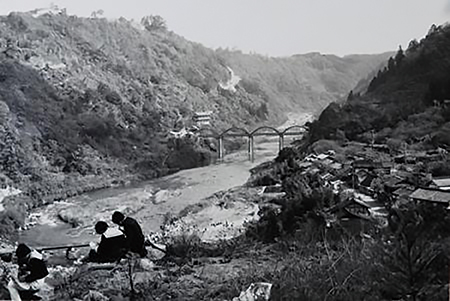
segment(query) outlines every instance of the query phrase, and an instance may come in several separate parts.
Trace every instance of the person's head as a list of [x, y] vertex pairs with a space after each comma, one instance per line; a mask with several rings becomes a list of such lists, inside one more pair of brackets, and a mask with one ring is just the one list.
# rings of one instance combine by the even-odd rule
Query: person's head
[[112, 216], [112, 219], [113, 223], [117, 224], [121, 224], [125, 218], [125, 217], [121, 212], [117, 211], [115, 211]]
[[95, 230], [97, 234], [103, 234], [108, 229], [108, 225], [107, 223], [103, 221], [98, 221], [100, 222], [97, 222], [95, 226]]
[[16, 250], [16, 253], [17, 261], [19, 264], [20, 265], [25, 264], [27, 261], [28, 256], [31, 252], [31, 249], [26, 245], [22, 243], [20, 244], [19, 244]]
[[31, 253], [31, 249], [26, 245], [22, 243], [20, 244], [19, 244], [16, 250], [16, 255], [18, 259], [21, 259], [26, 257]]

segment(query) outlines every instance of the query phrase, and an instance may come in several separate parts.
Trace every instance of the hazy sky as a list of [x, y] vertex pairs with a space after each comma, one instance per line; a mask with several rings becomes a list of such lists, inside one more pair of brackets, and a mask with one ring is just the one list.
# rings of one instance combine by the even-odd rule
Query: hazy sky
[[450, 18], [450, 0], [220, 0], [129, 0], [125, 1], [101, 0], [0, 0], [0, 14], [6, 15], [11, 11], [28, 11], [36, 8], [49, 7], [52, 2], [62, 8], [67, 8], [67, 13], [82, 16], [89, 16], [94, 10], [103, 9], [105, 16], [115, 18], [121, 16], [139, 21], [144, 15], [161, 15], [167, 22], [169, 29], [186, 38], [212, 48], [222, 47], [273, 56], [283, 56], [317, 51], [322, 53], [342, 55], [354, 53], [376, 53], [395, 50], [401, 45], [406, 48], [410, 40], [422, 38], [433, 23], [440, 24], [447, 22]]

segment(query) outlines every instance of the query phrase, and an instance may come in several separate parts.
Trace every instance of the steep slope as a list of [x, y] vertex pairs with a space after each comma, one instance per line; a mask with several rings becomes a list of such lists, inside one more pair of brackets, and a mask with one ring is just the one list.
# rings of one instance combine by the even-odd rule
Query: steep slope
[[388, 138], [404, 141], [411, 145], [422, 148], [450, 145], [448, 133], [450, 128], [450, 115], [448, 98], [450, 100], [450, 75], [448, 71], [450, 67], [450, 26], [444, 25], [439, 27], [433, 26], [426, 37], [420, 42], [413, 40], [406, 51], [400, 49], [395, 56], [389, 59], [387, 66], [372, 79], [365, 94], [351, 96], [345, 104], [341, 105], [334, 103], [327, 107], [321, 115], [318, 121], [312, 124], [311, 140], [343, 138], [343, 134], [350, 140], [370, 141], [374, 135], [377, 142], [386, 142]]
[[190, 42], [166, 29], [161, 19], [144, 18], [144, 26], [122, 19], [112, 21], [98, 18], [81, 18], [66, 15], [63, 10], [44, 13], [14, 13], [0, 18], [0, 104], [2, 119], [0, 152], [2, 183], [6, 186], [15, 186], [24, 192], [19, 197], [48, 202], [84, 191], [134, 180], [159, 176], [177, 169], [209, 164], [213, 155], [206, 141], [188, 138], [176, 139], [169, 133], [193, 126], [192, 117], [197, 111], [213, 111], [212, 123], [218, 130], [234, 125], [252, 128], [259, 124], [278, 124], [285, 119], [285, 113], [294, 111], [313, 112], [329, 102], [347, 94], [358, 78], [372, 71], [386, 56], [351, 56], [343, 58], [315, 54], [276, 59], [208, 49], [199, 44]]
[[312, 53], [281, 58], [269, 58], [257, 55], [246, 55], [239, 52], [218, 51], [226, 58], [235, 71], [243, 77], [242, 85], [256, 83], [265, 88], [267, 94], [270, 95], [271, 103], [288, 111], [293, 107], [301, 111], [319, 111], [332, 101], [343, 100], [362, 78], [366, 77], [371, 72], [379, 70], [380, 66], [394, 53], [390, 52], [374, 55], [349, 55], [341, 58], [333, 55], [325, 55], [318, 53]]

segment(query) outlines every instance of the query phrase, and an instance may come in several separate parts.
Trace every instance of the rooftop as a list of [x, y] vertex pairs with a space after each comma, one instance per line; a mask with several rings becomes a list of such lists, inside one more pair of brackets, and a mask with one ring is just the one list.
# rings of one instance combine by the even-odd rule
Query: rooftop
[[436, 186], [441, 187], [450, 186], [450, 177], [435, 177], [437, 178], [433, 178], [433, 182]]
[[434, 202], [443, 203], [450, 203], [450, 191], [439, 190], [435, 189], [428, 189], [420, 188], [416, 190], [410, 195], [410, 198], [418, 200]]

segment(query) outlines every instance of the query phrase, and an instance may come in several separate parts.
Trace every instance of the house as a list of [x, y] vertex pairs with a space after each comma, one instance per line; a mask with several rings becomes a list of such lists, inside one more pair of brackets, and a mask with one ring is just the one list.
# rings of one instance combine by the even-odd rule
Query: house
[[325, 159], [320, 162], [324, 165], [329, 166], [332, 164], [333, 164], [334, 161], [328, 158]]
[[402, 154], [404, 155], [399, 155], [393, 158], [395, 163], [414, 164], [416, 163], [417, 159], [416, 157], [408, 154]]
[[371, 187], [372, 181], [377, 177], [374, 174], [370, 173], [369, 173], [361, 180], [363, 181], [360, 181], [359, 185], [364, 187], [369, 188]]
[[358, 199], [353, 199], [351, 203], [344, 207], [343, 209], [347, 216], [355, 217], [359, 218], [368, 219], [371, 217], [370, 206], [368, 205], [363, 202], [356, 200]]
[[339, 170], [343, 168], [343, 165], [341, 163], [335, 162], [331, 164], [330, 163], [329, 167], [336, 170]]
[[287, 194], [283, 191], [283, 188], [281, 184], [277, 184], [269, 186], [264, 186], [259, 193], [259, 195], [260, 195], [267, 199], [272, 200], [278, 199], [283, 197]]
[[361, 170], [356, 170], [354, 173], [354, 177], [355, 175], [358, 181], [358, 183], [360, 183], [366, 178], [369, 173], [365, 170], [363, 169], [359, 169]]
[[305, 161], [307, 162], [302, 162], [298, 163], [298, 167], [301, 168], [308, 168], [313, 165], [313, 163], [309, 161]]
[[372, 217], [373, 213], [372, 211], [373, 207], [371, 203], [374, 201], [372, 198], [356, 192], [352, 189], [348, 189], [342, 192], [340, 198], [344, 200], [328, 209], [328, 212], [336, 214], [338, 218], [342, 219], [347, 218], [355, 218], [368, 220]]
[[365, 159], [361, 159], [363, 160], [355, 160], [353, 163], [353, 168], [358, 169], [366, 169], [371, 170], [379, 168], [382, 168], [382, 162], [378, 162]]
[[433, 177], [431, 186], [442, 190], [450, 190], [450, 176], [445, 176], [447, 177]]
[[310, 154], [304, 158], [304, 161], [311, 162], [313, 162], [317, 160], [317, 156], [314, 154]]
[[324, 153], [318, 155], [315, 157], [319, 160], [323, 160], [326, 159], [331, 155], [326, 154], [322, 154]]
[[428, 202], [444, 204], [448, 206], [450, 202], [450, 190], [443, 190], [428, 188], [417, 188], [409, 197], [410, 199], [418, 201], [426, 201]]
[[320, 178], [325, 181], [328, 181], [334, 178], [334, 176], [332, 174], [328, 173], [327, 173], [323, 175], [320, 175]]
[[411, 186], [407, 185], [402, 185], [404, 186], [400, 187], [394, 191], [392, 193], [393, 196], [398, 199], [402, 199], [409, 198], [409, 196], [413, 193], [415, 189]]
[[441, 101], [442, 105], [443, 108], [447, 108], [450, 107], [450, 100], [446, 99], [446, 100]]
[[193, 117], [193, 121], [200, 127], [204, 125], [210, 125], [211, 116], [213, 112], [211, 111], [206, 111], [204, 112], [195, 112], [194, 116]]
[[396, 191], [403, 186], [404, 186], [406, 181], [405, 178], [404, 178], [397, 176], [390, 176], [386, 178], [383, 180], [384, 188], [387, 192], [394, 192]]

